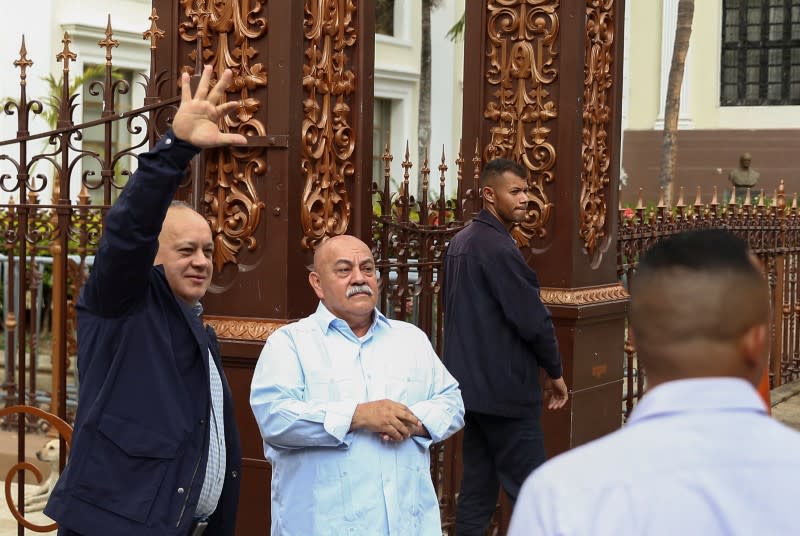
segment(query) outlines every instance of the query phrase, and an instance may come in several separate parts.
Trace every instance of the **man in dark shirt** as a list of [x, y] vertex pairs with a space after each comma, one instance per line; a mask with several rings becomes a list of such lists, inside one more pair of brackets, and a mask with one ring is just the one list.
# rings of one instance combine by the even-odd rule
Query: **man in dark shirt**
[[539, 381], [539, 367], [543, 368], [549, 377], [550, 397], [547, 404], [550, 409], [562, 408], [568, 399], [568, 389], [562, 377], [562, 366], [550, 313], [541, 302], [536, 274], [527, 264], [509, 232], [512, 225], [525, 220], [528, 199], [525, 168], [505, 158], [488, 162], [481, 175], [481, 192], [485, 207], [467, 227], [455, 236], [448, 247], [444, 263], [443, 285], [445, 330], [444, 363], [460, 384], [466, 411], [463, 447], [463, 478], [457, 506], [456, 535], [484, 535], [494, 509], [500, 484], [513, 503], [524, 479], [546, 459], [540, 421], [544, 397]]

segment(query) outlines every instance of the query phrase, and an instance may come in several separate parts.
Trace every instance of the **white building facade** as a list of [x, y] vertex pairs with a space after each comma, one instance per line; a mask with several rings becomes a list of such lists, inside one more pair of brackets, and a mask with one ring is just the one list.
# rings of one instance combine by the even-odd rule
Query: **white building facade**
[[[693, 192], [699, 185], [707, 197], [716, 185], [720, 194], [728, 186], [727, 173], [737, 166], [740, 153], [749, 152], [752, 156], [752, 166], [761, 173], [760, 183], [770, 194], [782, 178], [788, 192], [800, 191], [800, 153], [797, 149], [800, 138], [800, 0], [696, 0], [691, 38], [685, 68], [679, 119], [677, 184]], [[627, 0], [626, 5], [626, 36], [625, 105], [623, 166], [630, 180], [622, 192], [623, 201], [634, 202], [640, 186], [649, 200], [657, 197], [657, 178], [660, 165], [664, 106], [677, 18], [678, 0]]]

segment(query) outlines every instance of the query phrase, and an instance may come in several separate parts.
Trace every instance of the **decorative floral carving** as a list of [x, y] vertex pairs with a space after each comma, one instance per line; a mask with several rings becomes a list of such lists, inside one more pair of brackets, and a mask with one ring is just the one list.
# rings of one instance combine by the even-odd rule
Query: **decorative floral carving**
[[223, 317], [211, 316], [205, 315], [204, 320], [213, 327], [219, 339], [232, 339], [240, 341], [254, 341], [263, 342], [275, 331], [290, 321], [282, 321], [256, 320], [243, 318]]
[[[223, 130], [250, 136], [266, 136], [266, 126], [255, 116], [263, 102], [253, 95], [259, 88], [266, 87], [267, 75], [264, 63], [254, 62], [260, 51], [253, 43], [266, 35], [267, 19], [262, 17], [263, 5], [261, 1], [245, 2], [238, 0], [223, 2], [203, 0], [180, 0], [188, 21], [181, 24], [178, 30], [183, 40], [198, 44], [189, 57], [196, 62], [199, 55], [203, 63], [213, 65], [216, 76], [221, 76], [225, 69], [232, 69], [234, 80], [226, 92], [233, 93], [242, 104], [235, 113], [224, 118]], [[214, 263], [218, 272], [227, 263], [238, 263], [242, 247], [253, 251], [257, 245], [255, 234], [264, 206], [255, 187], [256, 177], [266, 171], [265, 148], [254, 146], [224, 150], [208, 151], [203, 200], [206, 206], [206, 216], [211, 226], [215, 244]], [[194, 67], [184, 66], [184, 70], [194, 72]]]
[[542, 302], [548, 305], [570, 305], [574, 306], [583, 305], [587, 305], [629, 299], [629, 294], [621, 284], [617, 283], [615, 284], [597, 287], [574, 289], [569, 289], [542, 287], [540, 291], [540, 295]]
[[512, 229], [512, 234], [521, 246], [528, 246], [533, 237], [544, 238], [553, 203], [549, 201], [545, 189], [545, 184], [552, 182], [556, 155], [555, 148], [548, 140], [552, 130], [545, 124], [558, 116], [555, 104], [546, 88], [556, 80], [557, 72], [554, 63], [556, 57], [555, 44], [559, 29], [558, 7], [560, 1], [528, 0], [489, 0], [488, 5], [487, 38], [489, 65], [486, 75], [487, 84], [497, 87], [484, 111], [484, 117], [496, 124], [490, 128], [491, 138], [484, 150], [484, 159], [489, 160], [499, 157], [509, 158], [523, 164], [529, 172], [530, 201], [527, 220]]
[[344, 233], [349, 223], [351, 208], [345, 180], [354, 174], [354, 164], [350, 161], [355, 145], [354, 133], [349, 123], [351, 109], [349, 96], [354, 93], [356, 75], [348, 66], [348, 50], [355, 46], [357, 38], [352, 18], [356, 9], [353, 0], [306, 0], [304, 25], [306, 63], [303, 68], [303, 86], [307, 96], [303, 103], [304, 115], [302, 126], [302, 153], [301, 165], [306, 177], [301, 206], [301, 222], [304, 234], [302, 246], [313, 249], [327, 237]]
[[610, 241], [606, 219], [607, 210], [606, 195], [610, 181], [609, 172], [611, 161], [608, 145], [608, 138], [610, 133], [613, 78], [614, 40], [614, 0], [586, 0], [585, 60], [584, 99], [582, 141], [582, 164], [579, 235], [584, 242], [586, 252], [593, 258], [593, 266], [597, 266]]

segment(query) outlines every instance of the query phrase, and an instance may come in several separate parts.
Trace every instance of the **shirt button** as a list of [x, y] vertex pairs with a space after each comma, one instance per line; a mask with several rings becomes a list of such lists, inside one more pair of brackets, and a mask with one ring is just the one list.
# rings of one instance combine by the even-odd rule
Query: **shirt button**
[[203, 419], [202, 418], [199, 422], [200, 425], [204, 425], [205, 424], [205, 420]]
[[234, 471], [231, 472], [231, 477], [235, 479], [236, 478], [238, 478], [238, 472], [234, 470]]
[[180, 495], [184, 494], [184, 488], [181, 487], [177, 489], [177, 493]]
[[172, 139], [168, 138], [165, 140], [165, 144], [169, 145], [170, 144], [172, 143]]

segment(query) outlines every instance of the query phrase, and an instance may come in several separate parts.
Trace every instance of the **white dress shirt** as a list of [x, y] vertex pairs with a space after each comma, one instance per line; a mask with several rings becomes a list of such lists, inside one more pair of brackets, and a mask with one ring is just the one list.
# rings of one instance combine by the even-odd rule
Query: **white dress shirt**
[[[344, 321], [336, 318], [321, 303], [313, 315], [282, 328], [270, 335], [258, 361], [252, 380], [250, 402], [264, 441], [265, 458], [272, 464], [271, 509], [273, 536], [403, 535], [412, 536], [441, 535], [439, 505], [430, 474], [429, 446], [452, 435], [463, 426], [463, 403], [457, 382], [442, 365], [425, 334], [412, 324], [388, 319], [376, 310], [374, 322], [365, 336], [357, 338]], [[406, 404], [427, 429], [431, 439], [417, 436], [401, 441], [384, 441], [379, 434], [365, 429], [349, 431], [357, 403], [386, 399]]]
[[537, 469], [524, 484], [513, 513], [509, 536], [546, 535], [665, 535], [712, 535], [773, 536], [797, 534], [800, 490], [800, 434], [770, 418], [752, 385], [737, 378], [711, 378], [675, 381], [656, 386], [643, 397], [623, 429], [557, 457]]

